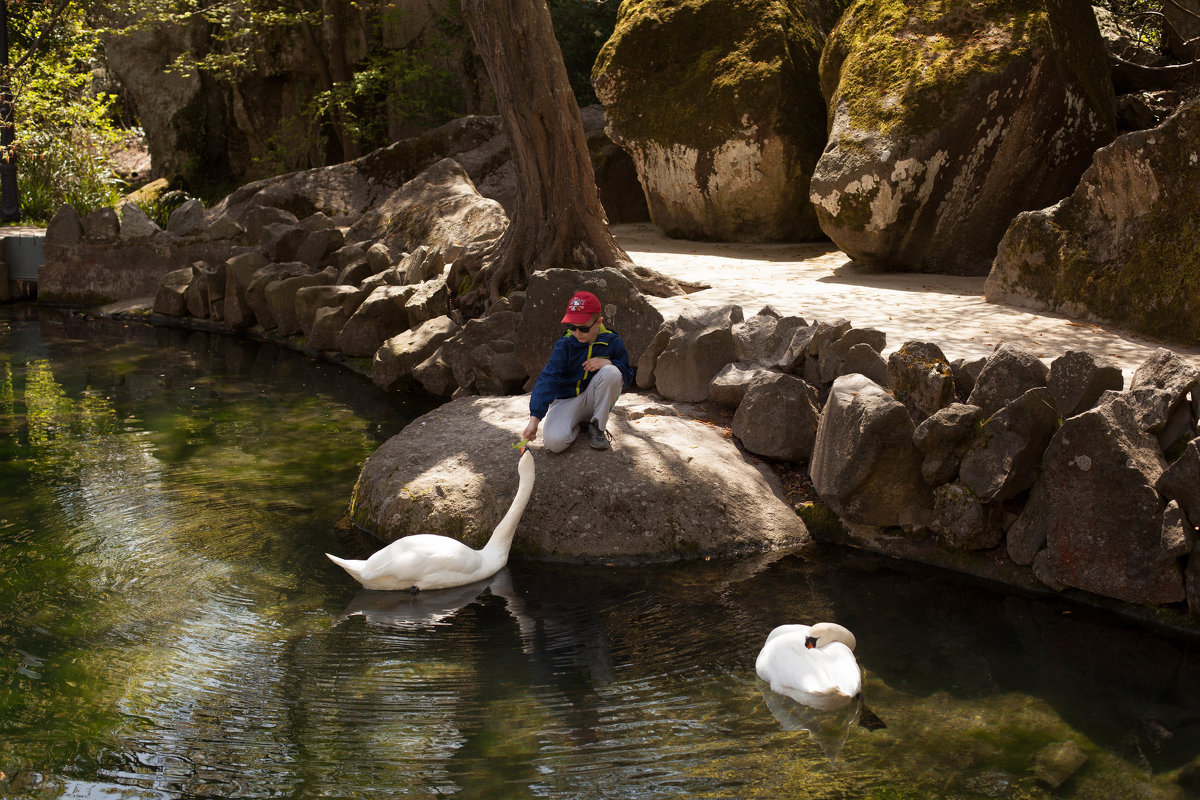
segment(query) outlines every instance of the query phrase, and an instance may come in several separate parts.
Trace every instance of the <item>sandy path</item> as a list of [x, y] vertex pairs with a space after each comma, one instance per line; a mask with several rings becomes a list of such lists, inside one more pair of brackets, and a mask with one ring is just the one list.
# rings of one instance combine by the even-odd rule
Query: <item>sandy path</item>
[[650, 223], [613, 226], [614, 235], [635, 262], [680, 279], [708, 283], [712, 288], [680, 298], [651, 298], [655, 306], [668, 316], [688, 305], [705, 306], [737, 303], [748, 317], [769, 304], [782, 314], [798, 315], [810, 322], [848, 319], [856, 326], [880, 329], [888, 335], [886, 353], [913, 339], [937, 343], [949, 359], [987, 356], [999, 342], [1011, 342], [1031, 350], [1048, 361], [1074, 348], [1112, 359], [1129, 376], [1157, 347], [1164, 346], [1188, 356], [1200, 367], [1200, 348], [1160, 342], [1114, 328], [1075, 321], [1061, 316], [984, 302], [984, 278], [881, 272], [860, 266], [829, 244], [760, 244], [695, 242], [669, 239]]

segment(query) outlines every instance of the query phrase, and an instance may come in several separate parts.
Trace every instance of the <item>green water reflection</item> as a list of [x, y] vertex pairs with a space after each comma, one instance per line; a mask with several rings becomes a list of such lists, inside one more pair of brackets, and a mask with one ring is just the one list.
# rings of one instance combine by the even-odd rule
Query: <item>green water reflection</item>
[[[1007, 595], [842, 551], [809, 550], [726, 563], [621, 570], [513, 563], [484, 589], [417, 596], [362, 592], [322, 555], [357, 546], [335, 530], [363, 459], [423, 408], [383, 396], [361, 379], [264, 344], [8, 308], [0, 318], [0, 797], [84, 797], [883, 798], [1188, 798], [1200, 742], [1200, 663], [1192, 643], [1137, 630], [1084, 609]], [[775, 623], [835, 618], [856, 631], [869, 705], [888, 725], [880, 731], [851, 726], [833, 762], [813, 735], [781, 729], [753, 675], [754, 655]], [[1065, 744], [1087, 759], [1056, 789], [1047, 780], [1049, 758]]]

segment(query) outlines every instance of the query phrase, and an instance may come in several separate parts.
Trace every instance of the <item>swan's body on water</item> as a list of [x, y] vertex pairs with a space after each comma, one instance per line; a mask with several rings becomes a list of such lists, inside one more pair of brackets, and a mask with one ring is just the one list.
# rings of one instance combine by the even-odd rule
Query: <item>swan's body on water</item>
[[525, 449], [518, 464], [519, 486], [512, 504], [484, 547], [478, 551], [450, 537], [428, 534], [417, 534], [398, 539], [364, 560], [349, 560], [326, 554], [332, 561], [340, 566], [367, 589], [390, 591], [415, 591], [457, 587], [490, 577], [506, 565], [513, 537], [533, 488], [535, 471], [531, 453]]
[[771, 631], [756, 661], [756, 673], [777, 693], [819, 710], [835, 710], [848, 704], [861, 693], [861, 671], [854, 656], [855, 638], [848, 629], [834, 623], [819, 623], [815, 625], [782, 625]]

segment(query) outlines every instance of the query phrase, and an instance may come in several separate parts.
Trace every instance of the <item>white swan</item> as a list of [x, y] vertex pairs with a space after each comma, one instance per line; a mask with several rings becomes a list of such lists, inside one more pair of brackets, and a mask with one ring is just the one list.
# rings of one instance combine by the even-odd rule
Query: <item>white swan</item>
[[834, 710], [849, 704], [861, 691], [861, 671], [854, 656], [855, 638], [849, 630], [835, 623], [819, 623], [815, 625], [782, 625], [771, 631], [756, 661], [756, 673], [776, 692], [817, 710]]
[[519, 485], [512, 504], [484, 547], [478, 551], [450, 537], [430, 534], [415, 534], [396, 540], [364, 560], [345, 560], [327, 553], [328, 558], [340, 566], [367, 589], [388, 591], [407, 590], [414, 593], [424, 589], [439, 589], [460, 586], [490, 577], [505, 566], [514, 534], [532, 491], [535, 472], [532, 454], [526, 449], [520, 459], [518, 467]]

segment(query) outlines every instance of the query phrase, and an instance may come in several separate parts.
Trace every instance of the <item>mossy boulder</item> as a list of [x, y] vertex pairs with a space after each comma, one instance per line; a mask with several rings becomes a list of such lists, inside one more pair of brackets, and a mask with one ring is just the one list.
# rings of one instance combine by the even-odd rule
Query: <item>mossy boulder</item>
[[825, 37], [847, 0], [647, 0], [623, 3], [614, 33], [600, 53], [593, 71], [593, 83], [607, 113], [611, 137], [632, 156], [646, 195], [652, 220], [670, 236], [697, 239], [745, 241], [810, 239], [822, 235], [807, 198], [809, 178], [825, 143], [825, 107], [817, 82], [817, 71]]
[[1098, 26], [1085, 0], [907, 0], [858, 0], [849, 8], [829, 37], [821, 62], [821, 87], [830, 109], [830, 141], [814, 171], [810, 193], [823, 229], [851, 258], [883, 268], [959, 274], [986, 274], [1008, 223], [1021, 211], [1043, 207], [1070, 193], [1096, 149], [1112, 140], [1115, 128], [1114, 98]]
[[1155, 129], [1126, 134], [1098, 152], [1073, 193], [1057, 205], [1017, 216], [1002, 240], [984, 290], [987, 300], [1023, 305], [1114, 323], [1149, 335], [1187, 343], [1200, 343], [1200, 229], [1194, 211], [1200, 204], [1200, 100], [1192, 100]]

